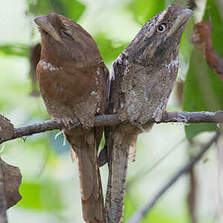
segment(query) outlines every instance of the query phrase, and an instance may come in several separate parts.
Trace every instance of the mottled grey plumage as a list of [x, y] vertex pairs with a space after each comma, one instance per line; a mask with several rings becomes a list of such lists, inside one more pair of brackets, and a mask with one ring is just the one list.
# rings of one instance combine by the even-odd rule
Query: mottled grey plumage
[[130, 124], [124, 124], [114, 127], [110, 127], [106, 129], [106, 142], [109, 158], [109, 168], [110, 172], [106, 202], [107, 214], [110, 222], [118, 223], [122, 221], [122, 211], [126, 177], [127, 161], [129, 156], [129, 148], [133, 151], [131, 156], [134, 160], [134, 153], [136, 145], [137, 135], [144, 129], [152, 128], [152, 124], [148, 124], [147, 121], [153, 118], [157, 121], [160, 120], [162, 113], [165, 109], [177, 75], [178, 69], [178, 52], [181, 36], [192, 11], [179, 5], [172, 5], [154, 17], [148, 22], [144, 26], [129, 45], [113, 64], [113, 74], [111, 82], [111, 90], [109, 104], [109, 113], [118, 113], [121, 120], [127, 120]]

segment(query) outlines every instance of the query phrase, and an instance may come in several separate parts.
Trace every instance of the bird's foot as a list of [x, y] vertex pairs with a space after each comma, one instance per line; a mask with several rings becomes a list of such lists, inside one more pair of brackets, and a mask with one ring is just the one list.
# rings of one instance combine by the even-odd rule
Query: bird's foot
[[60, 135], [63, 135], [63, 144], [61, 145], [65, 146], [66, 144], [66, 137], [64, 131], [65, 130], [62, 130], [60, 131], [56, 134], [54, 139], [56, 140]]
[[61, 120], [63, 123], [65, 127], [65, 128], [70, 129], [76, 126], [73, 125], [75, 125], [75, 121], [71, 118], [69, 118], [65, 117], [67, 118], [62, 118]]

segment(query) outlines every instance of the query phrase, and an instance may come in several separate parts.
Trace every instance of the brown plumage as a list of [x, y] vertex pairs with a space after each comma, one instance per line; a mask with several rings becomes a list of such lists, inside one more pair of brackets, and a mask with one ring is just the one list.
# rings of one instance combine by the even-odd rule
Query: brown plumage
[[[102, 60], [100, 53], [94, 40], [82, 27], [66, 17], [53, 13], [47, 15], [38, 17], [34, 21], [39, 25], [42, 41], [41, 59], [37, 67], [37, 72], [40, 89], [41, 94], [44, 100], [47, 109], [52, 118], [56, 120], [61, 121], [65, 124], [65, 135], [77, 155], [79, 167], [82, 198], [82, 202], [83, 216], [85, 221], [91, 223], [104, 222], [103, 200], [99, 169], [97, 163], [97, 150], [102, 134], [102, 128], [93, 128], [96, 113], [97, 114], [103, 114], [105, 110], [105, 106], [107, 91], [107, 85], [108, 71]], [[74, 121], [80, 121], [81, 127], [72, 129], [71, 126]]]

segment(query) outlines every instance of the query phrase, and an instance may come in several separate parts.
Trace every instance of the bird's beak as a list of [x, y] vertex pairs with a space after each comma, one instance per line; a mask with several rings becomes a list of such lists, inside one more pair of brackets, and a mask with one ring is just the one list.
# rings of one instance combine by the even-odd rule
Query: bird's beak
[[55, 28], [54, 28], [49, 20], [48, 16], [39, 16], [34, 19], [34, 20], [37, 25], [51, 36], [57, 41], [61, 41], [61, 38]]
[[167, 34], [167, 37], [171, 36], [174, 33], [182, 26], [187, 24], [185, 23], [189, 22], [188, 21], [190, 17], [193, 13], [193, 11], [189, 9], [185, 8], [181, 10], [178, 15], [174, 23], [171, 28]]

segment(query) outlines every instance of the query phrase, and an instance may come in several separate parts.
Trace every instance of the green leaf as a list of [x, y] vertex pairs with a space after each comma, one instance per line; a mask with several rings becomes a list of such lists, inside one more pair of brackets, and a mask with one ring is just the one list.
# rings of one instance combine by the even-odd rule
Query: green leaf
[[195, 123], [191, 124], [187, 126], [185, 126], [185, 131], [187, 139], [191, 139], [197, 135], [202, 132], [209, 131], [215, 131], [217, 128], [216, 124], [212, 123], [207, 124], [205, 123]]
[[[210, 69], [200, 51], [196, 49], [194, 49], [191, 55], [190, 64], [188, 72], [186, 79], [184, 91], [184, 102], [183, 111], [201, 111], [205, 110], [212, 111], [223, 109], [223, 99], [222, 95], [223, 89], [223, 83], [214, 71]], [[223, 24], [221, 17], [221, 12], [216, 2], [211, 0], [208, 0], [205, 15], [203, 20], [208, 21], [210, 15], [214, 15], [212, 17], [213, 30], [212, 37], [214, 47], [218, 53], [221, 57], [223, 56], [222, 39], [223, 33], [223, 29], [219, 29]], [[216, 131], [216, 125], [211, 123], [202, 123], [200, 124], [191, 124], [185, 127], [186, 136], [190, 139], [200, 133], [206, 131]]]
[[106, 63], [109, 62], [114, 61], [124, 49], [128, 44], [127, 43], [119, 42], [113, 42], [111, 39], [107, 38], [105, 34], [101, 33], [98, 33], [94, 38], [97, 44], [103, 59]]
[[[65, 0], [61, 0], [61, 2], [62, 2], [64, 9], [64, 15], [75, 21], [79, 21], [78, 20], [84, 12], [86, 8], [86, 6], [82, 3], [81, 3], [77, 0], [70, 0], [72, 1]], [[57, 0], [59, 1], [60, 1], [60, 0]]]
[[77, 21], [81, 16], [85, 10], [85, 5], [77, 0], [69, 0], [71, 1], [65, 0], [39, 0], [35, 1], [31, 0], [27, 0], [28, 9], [28, 13], [35, 15], [38, 15], [47, 14], [52, 11], [57, 12], [55, 13], [61, 14], [70, 18], [75, 21]]
[[165, 7], [165, 0], [153, 1], [155, 0], [131, 0], [129, 4], [127, 5], [127, 9], [133, 13], [135, 20], [139, 23], [143, 25], [144, 24], [152, 17], [163, 10]]
[[5, 56], [14, 56], [27, 57], [29, 53], [29, 49], [27, 45], [19, 44], [12, 44], [14, 45], [8, 44], [3, 44], [5, 45], [0, 45], [0, 54], [1, 54]]

